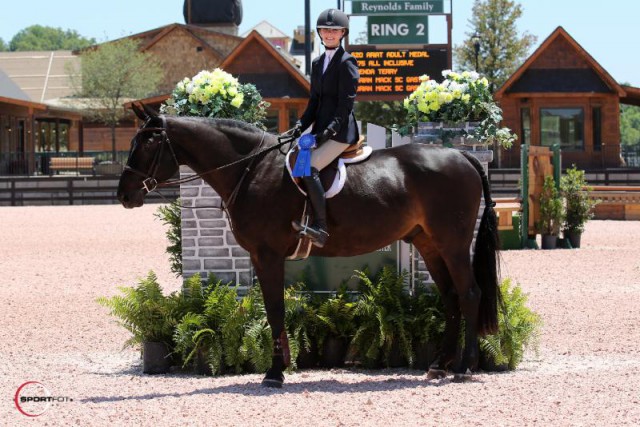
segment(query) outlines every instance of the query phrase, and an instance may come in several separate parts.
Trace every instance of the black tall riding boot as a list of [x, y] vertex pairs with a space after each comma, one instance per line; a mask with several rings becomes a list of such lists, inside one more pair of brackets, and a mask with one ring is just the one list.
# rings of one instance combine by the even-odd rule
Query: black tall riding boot
[[305, 226], [296, 221], [292, 223], [294, 229], [302, 234], [308, 235], [315, 246], [322, 248], [325, 244], [329, 236], [327, 231], [326, 210], [326, 202], [324, 189], [320, 180], [319, 172], [316, 168], [311, 168], [311, 175], [303, 178], [313, 212], [313, 220], [310, 226]]

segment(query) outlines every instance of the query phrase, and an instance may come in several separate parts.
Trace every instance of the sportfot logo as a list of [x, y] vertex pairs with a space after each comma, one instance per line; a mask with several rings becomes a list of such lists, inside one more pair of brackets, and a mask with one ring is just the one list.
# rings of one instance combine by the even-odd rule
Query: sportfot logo
[[43, 414], [55, 403], [72, 402], [73, 398], [60, 396], [53, 396], [47, 387], [41, 383], [36, 381], [29, 381], [20, 385], [16, 391], [14, 398], [14, 402], [16, 407], [20, 413], [28, 417], [37, 417]]

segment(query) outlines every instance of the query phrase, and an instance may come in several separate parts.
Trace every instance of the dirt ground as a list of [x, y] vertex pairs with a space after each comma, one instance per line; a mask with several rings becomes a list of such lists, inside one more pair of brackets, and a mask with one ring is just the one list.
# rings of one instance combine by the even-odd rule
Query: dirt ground
[[[157, 204], [129, 211], [114, 205], [110, 206], [0, 207], [0, 302], [0, 425], [155, 426], [245, 425], [330, 426], [400, 425], [451, 426], [488, 425], [595, 426], [640, 425], [640, 222], [593, 221], [588, 224], [581, 249], [548, 251], [507, 251], [502, 254], [502, 275], [517, 281], [530, 296], [530, 305], [544, 320], [539, 354], [528, 353], [525, 362], [514, 372], [498, 374], [477, 374], [470, 383], [452, 383], [450, 378], [430, 382], [422, 372], [406, 370], [364, 371], [310, 371], [288, 375], [283, 390], [264, 389], [260, 386], [261, 374], [215, 378], [183, 375], [142, 376], [138, 352], [121, 348], [128, 335], [95, 301], [95, 297], [116, 295], [118, 286], [131, 286], [153, 269], [168, 293], [178, 288], [181, 282], [169, 270], [163, 224], [153, 216]], [[18, 388], [29, 380], [42, 383], [23, 386], [34, 394], [45, 387], [52, 396], [60, 398], [37, 417], [28, 417], [19, 412], [14, 401]]]

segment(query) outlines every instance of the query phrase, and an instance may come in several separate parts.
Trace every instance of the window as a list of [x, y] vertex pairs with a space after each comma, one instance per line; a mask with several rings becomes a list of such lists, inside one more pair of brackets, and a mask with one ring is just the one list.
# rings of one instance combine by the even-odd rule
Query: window
[[592, 117], [593, 125], [592, 123], [593, 131], [593, 147], [594, 151], [602, 151], [602, 111], [601, 107], [592, 107]]
[[584, 113], [582, 108], [544, 108], [540, 110], [541, 124], [541, 146], [551, 146], [555, 144], [559, 144], [562, 150], [584, 150]]
[[530, 144], [531, 138], [531, 119], [530, 108], [521, 108], [521, 127], [522, 133], [520, 136], [520, 140], [522, 145], [526, 144]]

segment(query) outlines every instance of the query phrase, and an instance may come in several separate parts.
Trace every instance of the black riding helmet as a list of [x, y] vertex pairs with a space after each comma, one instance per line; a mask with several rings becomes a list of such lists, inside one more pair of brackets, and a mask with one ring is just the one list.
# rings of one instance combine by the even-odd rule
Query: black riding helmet
[[343, 12], [337, 9], [328, 9], [322, 12], [321, 12], [317, 20], [316, 28], [319, 35], [319, 29], [324, 28], [341, 28], [345, 29], [345, 37], [349, 32], [349, 19], [347, 15]]

